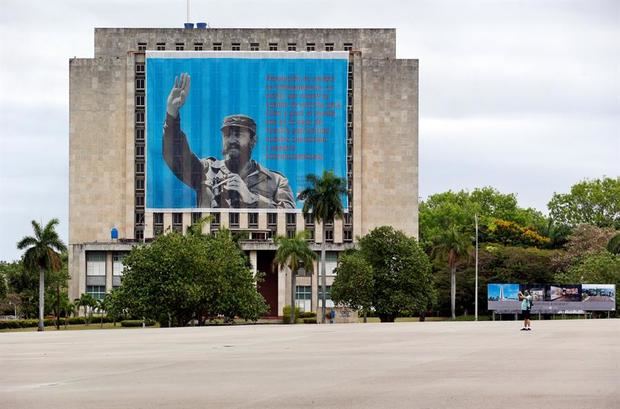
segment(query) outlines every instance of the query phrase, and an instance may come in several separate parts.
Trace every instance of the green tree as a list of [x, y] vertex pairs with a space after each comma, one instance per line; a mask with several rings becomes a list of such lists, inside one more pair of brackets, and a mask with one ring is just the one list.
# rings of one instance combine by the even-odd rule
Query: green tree
[[495, 220], [502, 220], [515, 223], [522, 229], [532, 230], [538, 233], [544, 233], [548, 227], [548, 221], [541, 212], [530, 208], [522, 208], [518, 206], [515, 194], [504, 194], [491, 187], [476, 188], [471, 192], [462, 190], [457, 192], [450, 191], [432, 195], [425, 201], [421, 202], [419, 215], [420, 223], [420, 240], [429, 253], [436, 238], [444, 233], [446, 229], [455, 226], [464, 233], [474, 234], [474, 214], [479, 215], [481, 230], [481, 241], [485, 241], [485, 231], [487, 227], [492, 225]]
[[[398, 315], [404, 312], [412, 313], [426, 311], [434, 301], [434, 292], [430, 263], [427, 256], [414, 238], [408, 237], [403, 233], [388, 226], [383, 226], [373, 230], [359, 240], [359, 254], [372, 269], [372, 305], [382, 322], [393, 322]], [[342, 300], [350, 297], [340, 294]]]
[[149, 245], [134, 248], [124, 260], [125, 267], [123, 279], [118, 296], [113, 297], [113, 307], [118, 311], [127, 311], [132, 317], [152, 319], [162, 322], [170, 321], [171, 325], [183, 326], [195, 317], [201, 326], [207, 318], [223, 315], [228, 322], [236, 316], [249, 320], [255, 320], [266, 311], [265, 301], [256, 289], [256, 279], [247, 264], [247, 257], [239, 249], [232, 239], [229, 231], [222, 230], [213, 235], [183, 235], [173, 232], [160, 236]]
[[336, 276], [331, 288], [331, 297], [335, 304], [340, 304], [361, 311], [364, 317], [364, 322], [367, 322], [367, 314], [371, 309], [374, 284], [372, 267], [363, 257], [360, 252], [352, 251], [344, 254], [340, 257], [338, 265], [335, 272]]
[[[298, 232], [293, 238], [289, 238], [282, 236], [276, 238], [275, 243], [278, 247], [275, 257], [275, 261], [281, 268], [285, 266], [290, 270], [291, 294], [291, 305], [295, 307], [295, 278], [299, 269], [303, 267], [309, 272], [313, 272], [313, 263], [317, 255], [310, 249], [305, 232]], [[291, 307], [291, 314], [290, 323], [295, 324], [295, 309]]]
[[38, 313], [37, 309], [38, 287], [38, 277], [25, 269], [22, 261], [8, 263], [0, 263], [0, 268], [4, 273], [7, 279], [9, 293], [8, 298], [11, 298], [20, 305], [20, 315], [25, 318], [29, 318], [36, 317]]
[[470, 236], [466, 233], [459, 231], [458, 227], [453, 225], [447, 229], [435, 239], [433, 246], [433, 252], [434, 256], [443, 258], [447, 260], [448, 268], [450, 272], [450, 281], [451, 319], [456, 319], [455, 311], [456, 309], [456, 273], [457, 265], [462, 259], [469, 258], [472, 248], [472, 241]]
[[61, 254], [62, 266], [58, 271], [52, 271], [48, 273], [47, 283], [49, 296], [45, 298], [50, 300], [51, 309], [53, 309], [56, 320], [56, 326], [57, 330], [60, 329], [60, 322], [61, 304], [65, 296], [68, 300], [67, 288], [68, 290], [68, 282], [70, 277], [68, 271], [68, 254], [64, 252]]
[[326, 295], [327, 291], [326, 286], [326, 257], [325, 252], [326, 234], [325, 223], [334, 221], [335, 218], [341, 218], [343, 214], [343, 209], [341, 197], [347, 193], [347, 183], [345, 179], [337, 177], [332, 171], [325, 171], [321, 177], [311, 174], [306, 176], [308, 186], [300, 193], [299, 198], [304, 201], [303, 210], [304, 215], [312, 215], [316, 221], [323, 224], [323, 235], [321, 243], [321, 266], [322, 306], [321, 321], [325, 323], [326, 305]]
[[[555, 280], [560, 283], [567, 284], [585, 283], [596, 284], [616, 284], [616, 289], [620, 288], [620, 256], [616, 255], [604, 250], [598, 253], [589, 254], [583, 258], [577, 263], [569, 268], [566, 272], [561, 272], [555, 275]], [[620, 305], [620, 294], [616, 290], [616, 305]]]
[[601, 179], [585, 180], [572, 186], [570, 192], [566, 194], [554, 194], [548, 205], [552, 219], [559, 223], [574, 226], [585, 223], [601, 227], [612, 227], [620, 230], [620, 177], [613, 178], [605, 177]]
[[21, 239], [17, 244], [18, 250], [26, 250], [24, 254], [24, 265], [29, 271], [34, 272], [38, 270], [39, 274], [39, 316], [38, 331], [44, 331], [44, 315], [45, 271], [59, 271], [62, 267], [61, 253], [66, 251], [66, 247], [59, 237], [54, 227], [59, 223], [58, 219], [52, 219], [43, 227], [33, 219], [32, 224], [34, 232], [34, 236], [27, 236]]
[[8, 285], [6, 276], [4, 272], [5, 271], [0, 270], [0, 302], [4, 300], [7, 297], [8, 293]]

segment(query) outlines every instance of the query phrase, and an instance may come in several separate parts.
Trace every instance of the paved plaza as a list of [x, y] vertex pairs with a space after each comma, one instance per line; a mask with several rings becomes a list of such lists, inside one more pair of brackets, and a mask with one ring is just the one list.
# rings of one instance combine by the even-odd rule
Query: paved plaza
[[620, 408], [620, 320], [582, 320], [534, 321], [532, 332], [520, 332], [520, 322], [438, 322], [383, 324], [315, 325], [270, 325], [161, 329], [140, 329], [12, 333], [0, 333], [0, 409], [34, 408], [92, 409], [133, 408], [322, 408], [450, 408], [527, 408], [531, 409]]

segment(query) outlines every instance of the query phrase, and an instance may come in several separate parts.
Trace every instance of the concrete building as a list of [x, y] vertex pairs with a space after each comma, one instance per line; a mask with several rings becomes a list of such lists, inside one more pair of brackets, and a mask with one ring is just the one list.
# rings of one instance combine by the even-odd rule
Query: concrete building
[[[206, 231], [224, 227], [248, 232], [248, 239], [241, 243], [255, 269], [266, 273], [266, 279], [259, 289], [271, 306], [271, 315], [282, 315], [282, 308], [291, 301], [285, 271], [275, 271], [271, 264], [276, 250], [271, 237], [309, 229], [313, 234], [312, 245], [319, 249], [323, 229], [327, 229], [328, 285], [334, 280], [331, 272], [336, 265], [339, 252], [354, 245], [354, 240], [377, 226], [390, 225], [416, 237], [418, 233], [418, 59], [396, 59], [396, 30], [390, 29], [152, 29], [96, 28], [94, 58], [70, 58], [70, 180], [69, 257], [71, 280], [69, 294], [72, 299], [87, 291], [98, 298], [120, 284], [122, 273], [122, 257], [134, 246], [150, 240], [168, 229], [182, 231], [205, 214], [201, 212], [152, 211], [145, 206], [145, 53], [150, 50], [195, 51], [265, 51], [312, 52], [349, 51], [347, 126], [347, 161], [349, 193], [349, 207], [345, 218], [324, 226], [295, 210], [271, 212], [231, 211], [214, 211], [214, 222], [204, 227]], [[297, 279], [298, 304], [307, 310], [315, 310], [320, 306], [317, 273]]]

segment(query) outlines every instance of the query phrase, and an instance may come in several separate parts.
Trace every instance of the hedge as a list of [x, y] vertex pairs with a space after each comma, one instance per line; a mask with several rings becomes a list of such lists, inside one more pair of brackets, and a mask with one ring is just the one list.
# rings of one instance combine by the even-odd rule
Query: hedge
[[317, 316], [315, 312], [308, 311], [306, 312], [301, 312], [298, 317], [299, 318], [303, 319], [306, 318], [316, 318], [316, 316]]
[[[122, 321], [121, 322], [121, 326], [124, 327], [142, 327], [143, 321], [143, 320], [124, 320]], [[147, 326], [153, 326], [157, 323], [153, 320], [145, 320], [144, 322], [146, 327]]]
[[[19, 320], [4, 320], [0, 321], [0, 329], [13, 329], [37, 327], [38, 325], [38, 319], [23, 319]], [[86, 317], [70, 317], [67, 321], [67, 325], [82, 325], [86, 323]], [[55, 326], [56, 322], [56, 318], [48, 318], [44, 320], [44, 326], [49, 327]], [[101, 322], [101, 317], [92, 317], [91, 325], [93, 325]], [[112, 318], [106, 316], [102, 319], [104, 323], [113, 322]], [[64, 327], [65, 321], [65, 317], [60, 317], [60, 325]]]

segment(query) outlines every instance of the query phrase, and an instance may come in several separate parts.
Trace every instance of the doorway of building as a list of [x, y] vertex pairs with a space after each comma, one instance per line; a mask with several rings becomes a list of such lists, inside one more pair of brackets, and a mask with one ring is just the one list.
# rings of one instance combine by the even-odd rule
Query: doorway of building
[[278, 306], [278, 268], [274, 265], [273, 261], [275, 257], [275, 251], [257, 251], [257, 269], [265, 274], [263, 281], [258, 284], [258, 290], [265, 299], [269, 307], [269, 309], [266, 315], [271, 317], [275, 317], [279, 315]]

